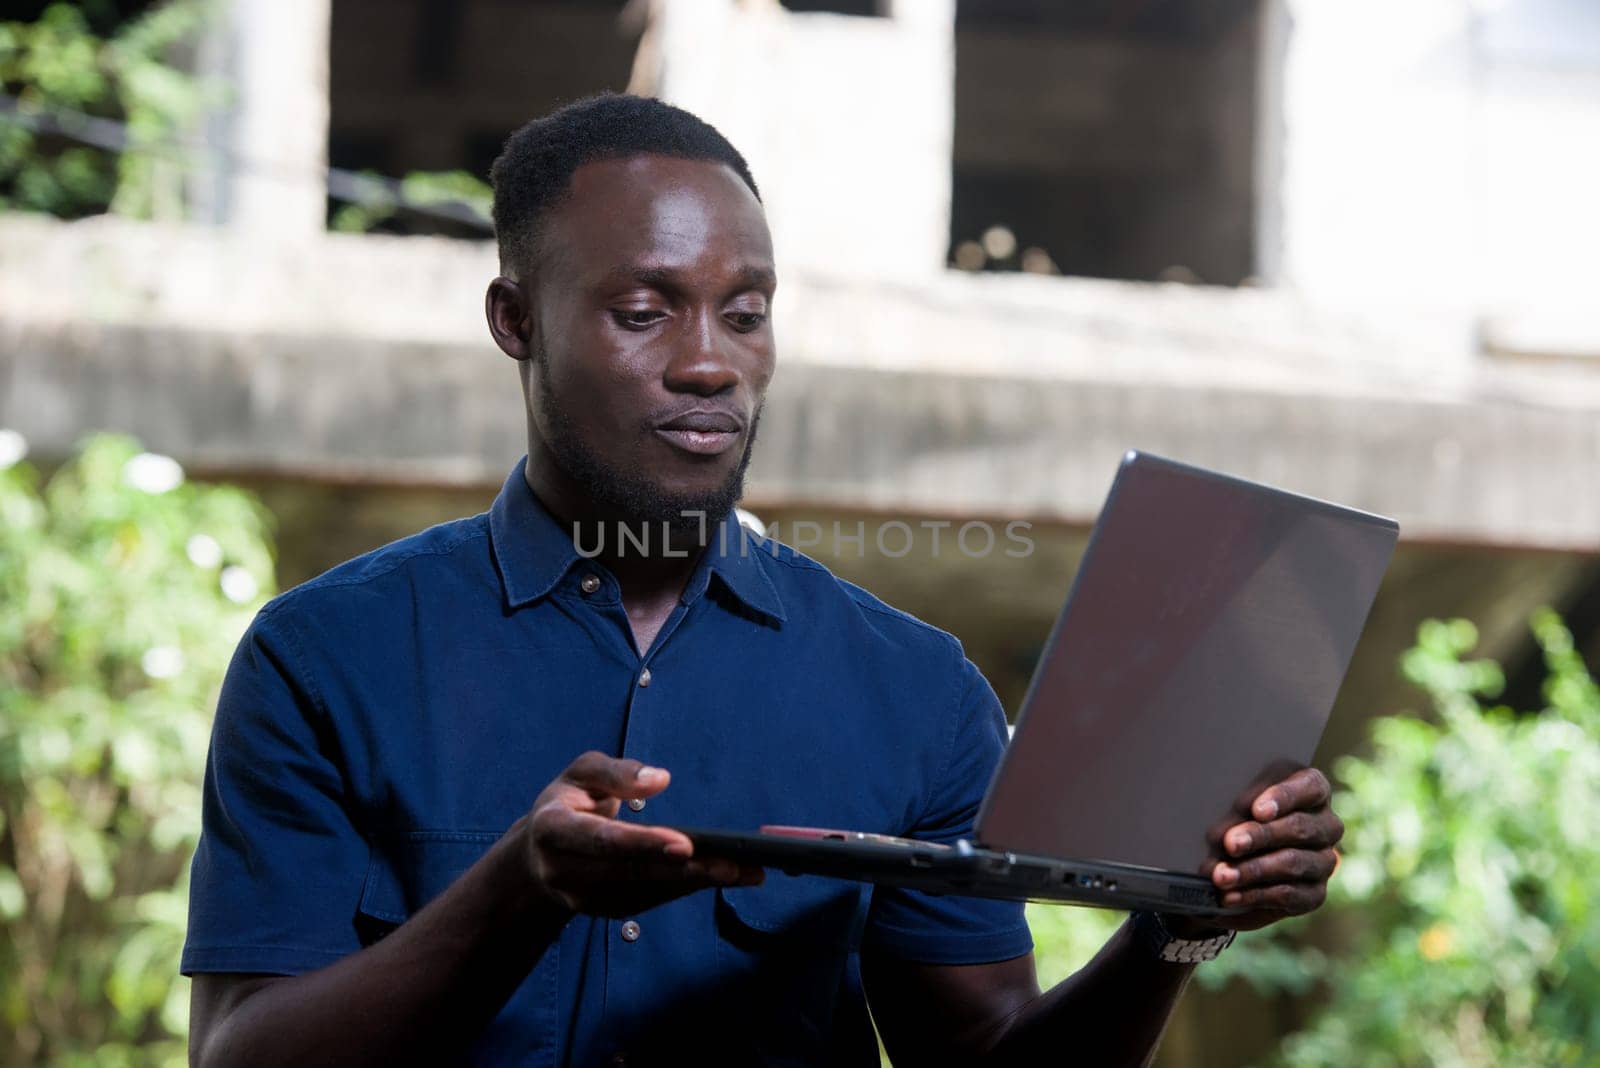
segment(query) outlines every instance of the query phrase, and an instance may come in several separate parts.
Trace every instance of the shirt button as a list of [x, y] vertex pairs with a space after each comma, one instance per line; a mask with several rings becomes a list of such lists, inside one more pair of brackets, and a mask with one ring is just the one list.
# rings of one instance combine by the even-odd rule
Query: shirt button
[[620, 929], [620, 934], [623, 940], [630, 943], [638, 940], [641, 934], [641, 926], [635, 921], [629, 920], [622, 923]]
[[640, 798], [635, 798], [627, 800], [627, 805], [629, 809], [635, 812], [642, 811], [646, 806], [645, 800]]
[[639, 687], [649, 687], [652, 677], [650, 670], [646, 668], [641, 671], [638, 680]]
[[589, 595], [594, 593], [601, 587], [601, 579], [597, 576], [593, 574], [585, 574], [580, 581], [580, 589], [584, 595]]

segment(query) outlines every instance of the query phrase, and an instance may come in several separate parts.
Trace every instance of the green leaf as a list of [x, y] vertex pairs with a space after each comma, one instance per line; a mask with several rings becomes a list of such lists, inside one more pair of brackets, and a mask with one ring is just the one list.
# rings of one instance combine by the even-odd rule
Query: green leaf
[[0, 864], [0, 919], [7, 921], [15, 921], [22, 917], [26, 909], [26, 896], [21, 883], [15, 871], [9, 867]]

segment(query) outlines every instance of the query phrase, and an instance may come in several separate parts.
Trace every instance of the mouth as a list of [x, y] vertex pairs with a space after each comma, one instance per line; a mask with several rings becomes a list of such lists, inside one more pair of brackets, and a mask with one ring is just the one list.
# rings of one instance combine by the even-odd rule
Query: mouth
[[730, 413], [719, 411], [691, 411], [677, 416], [656, 426], [656, 434], [680, 450], [697, 455], [709, 456], [721, 454], [737, 443], [743, 432], [743, 424]]
[[656, 434], [683, 451], [698, 455], [708, 456], [721, 454], [729, 449], [738, 441], [740, 434], [734, 431], [704, 431], [688, 429], [678, 429], [658, 428]]

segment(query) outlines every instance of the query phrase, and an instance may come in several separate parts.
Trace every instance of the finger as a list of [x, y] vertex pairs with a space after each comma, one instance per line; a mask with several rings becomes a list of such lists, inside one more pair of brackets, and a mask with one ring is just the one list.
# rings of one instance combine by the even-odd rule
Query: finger
[[1283, 849], [1246, 860], [1235, 865], [1219, 864], [1213, 869], [1212, 878], [1215, 885], [1224, 889], [1241, 889], [1274, 883], [1325, 882], [1332, 874], [1337, 863], [1336, 854], [1332, 849], [1317, 850]]
[[580, 755], [562, 774], [563, 779], [583, 789], [595, 798], [647, 798], [664, 791], [670, 780], [670, 774], [664, 769], [650, 766], [632, 758], [615, 758], [594, 750]]
[[714, 880], [683, 865], [675, 867], [647, 867], [638, 882], [604, 878], [600, 881], [575, 888], [575, 910], [584, 912], [621, 918], [635, 915], [668, 901], [706, 889], [721, 886], [752, 886], [760, 883], [765, 875], [760, 869], [744, 869], [736, 879], [722, 881]]
[[1227, 908], [1265, 909], [1288, 915], [1297, 915], [1307, 913], [1319, 907], [1326, 899], [1326, 883], [1278, 883], [1267, 886], [1229, 891], [1223, 894], [1221, 904]]
[[1229, 856], [1238, 857], [1266, 852], [1273, 849], [1294, 848], [1318, 850], [1332, 847], [1341, 839], [1344, 829], [1342, 821], [1331, 811], [1325, 809], [1319, 812], [1297, 811], [1266, 823], [1249, 821], [1237, 824], [1228, 830], [1224, 837], [1224, 846]]
[[569, 887], [576, 911], [615, 916], [634, 915], [667, 901], [710, 888], [743, 885], [738, 878], [724, 873], [716, 875], [656, 860], [647, 862], [637, 870], [620, 875], [606, 867], [587, 873], [588, 878], [574, 878]]
[[1250, 812], [1259, 821], [1268, 821], [1294, 811], [1314, 810], [1326, 806], [1331, 797], [1331, 786], [1321, 771], [1308, 767], [1299, 770], [1261, 793], [1252, 804]]
[[593, 853], [570, 854], [572, 862], [556, 873], [557, 880], [565, 884], [588, 888], [603, 887], [612, 895], [635, 893], [629, 887], [653, 886], [658, 893], [664, 890], [676, 895], [712, 886], [756, 886], [764, 880], [764, 870], [723, 858], [697, 858], [688, 860], [646, 852], [596, 857]]
[[540, 819], [540, 835], [546, 847], [563, 853], [600, 858], [636, 857], [653, 859], [661, 857], [687, 858], [693, 854], [692, 842], [680, 831], [658, 826], [628, 823], [569, 809], [556, 809]]

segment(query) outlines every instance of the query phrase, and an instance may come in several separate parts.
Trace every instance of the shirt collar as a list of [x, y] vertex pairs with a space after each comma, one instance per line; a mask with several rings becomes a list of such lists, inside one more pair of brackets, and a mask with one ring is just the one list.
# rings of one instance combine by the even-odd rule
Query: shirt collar
[[[515, 465], [491, 507], [489, 518], [490, 535], [508, 606], [515, 609], [547, 596], [575, 564], [583, 560], [568, 532], [534, 495], [524, 476], [525, 457]], [[707, 547], [685, 587], [681, 600], [691, 604], [706, 592], [712, 577], [745, 606], [781, 622], [787, 621], [782, 602], [761, 558], [769, 550], [739, 523], [736, 513], [732, 511], [710, 530]]]
[[689, 604], [705, 592], [713, 575], [741, 603], [781, 623], [787, 619], [781, 598], [767, 570], [769, 564], [760, 558], [772, 551], [739, 522], [736, 511], [731, 510], [709, 534], [708, 543], [701, 561], [685, 588], [682, 600]]
[[534, 495], [524, 476], [525, 457], [515, 465], [491, 507], [489, 521], [491, 542], [509, 607], [517, 608], [546, 596], [581, 557], [570, 535]]

